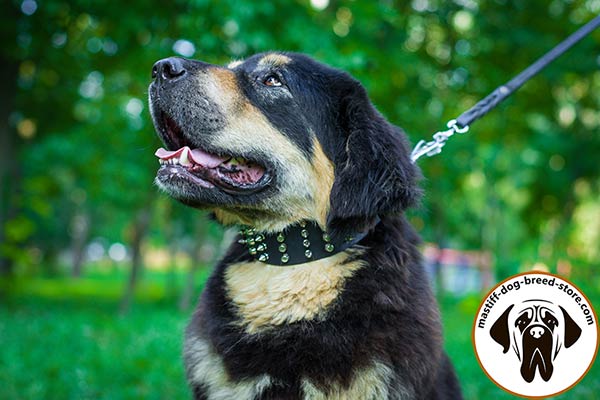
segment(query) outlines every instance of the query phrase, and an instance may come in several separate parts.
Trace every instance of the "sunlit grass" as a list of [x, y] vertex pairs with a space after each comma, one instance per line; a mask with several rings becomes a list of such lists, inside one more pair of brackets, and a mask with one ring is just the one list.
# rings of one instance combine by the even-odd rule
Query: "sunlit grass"
[[[182, 332], [190, 313], [178, 311], [172, 289], [180, 293], [186, 275], [179, 273], [174, 276], [147, 270], [136, 292], [135, 302], [130, 312], [123, 316], [119, 315], [119, 303], [126, 281], [124, 272], [116, 271], [93, 271], [76, 280], [68, 277], [38, 278], [12, 282], [10, 293], [6, 306], [0, 308], [0, 383], [0, 399], [187, 399], [189, 395], [185, 382], [181, 357]], [[206, 271], [200, 270], [196, 293], [205, 279]]]
[[36, 298], [14, 303], [0, 311], [0, 336], [3, 342], [0, 357], [0, 399], [182, 399], [188, 397], [180, 358], [182, 334], [186, 316], [172, 307], [148, 306], [136, 306], [128, 316], [119, 317], [116, 312], [116, 305], [108, 303], [103, 304], [93, 300], [75, 299], [68, 302]]

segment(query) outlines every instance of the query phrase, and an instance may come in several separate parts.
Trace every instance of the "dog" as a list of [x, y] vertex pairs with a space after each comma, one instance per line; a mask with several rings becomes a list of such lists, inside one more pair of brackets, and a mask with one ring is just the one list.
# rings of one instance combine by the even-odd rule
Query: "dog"
[[525, 301], [518, 305], [510, 305], [490, 328], [490, 336], [503, 347], [503, 353], [507, 353], [511, 345], [521, 364], [520, 371], [521, 375], [525, 381], [530, 383], [535, 379], [536, 370], [544, 381], [549, 381], [554, 371], [554, 362], [562, 346], [569, 348], [576, 343], [580, 336], [582, 331], [578, 325], [570, 316], [565, 309], [546, 300], [535, 299]]
[[419, 238], [403, 215], [405, 209], [418, 203], [420, 171], [409, 159], [409, 144], [402, 130], [389, 123], [372, 105], [363, 86], [348, 74], [298, 53], [269, 52], [221, 66], [180, 58], [166, 58], [153, 65], [149, 96], [151, 115], [157, 132], [165, 146], [156, 152], [160, 165], [155, 182], [160, 189], [187, 206], [208, 210], [222, 225], [239, 227], [240, 233], [207, 282], [185, 335], [184, 354], [187, 378], [195, 399], [361, 399], [461, 399], [460, 388], [451, 363], [442, 348], [442, 333], [438, 308], [426, 277], [418, 248]]

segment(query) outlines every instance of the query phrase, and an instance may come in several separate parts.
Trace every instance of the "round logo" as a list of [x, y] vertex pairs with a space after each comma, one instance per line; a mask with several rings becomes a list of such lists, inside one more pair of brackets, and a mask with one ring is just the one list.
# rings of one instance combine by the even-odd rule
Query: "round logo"
[[476, 355], [481, 366], [490, 379], [503, 389], [515, 395], [527, 397], [548, 397], [564, 392], [581, 380], [593, 364], [598, 348], [598, 324], [596, 315], [590, 302], [576, 286], [560, 277], [548, 273], [532, 272], [514, 276], [500, 283], [487, 294], [480, 306], [475, 318], [472, 337]]

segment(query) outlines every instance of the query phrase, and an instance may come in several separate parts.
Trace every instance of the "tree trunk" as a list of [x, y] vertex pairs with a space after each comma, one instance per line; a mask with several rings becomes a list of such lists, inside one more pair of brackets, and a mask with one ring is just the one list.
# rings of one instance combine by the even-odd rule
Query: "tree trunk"
[[150, 219], [150, 207], [148, 206], [140, 210], [139, 210], [134, 221], [131, 242], [131, 268], [128, 282], [119, 307], [121, 314], [126, 314], [130, 309], [131, 304], [142, 269], [142, 257], [141, 248], [143, 240], [147, 232]]
[[177, 290], [177, 254], [180, 248], [179, 241], [181, 237], [183, 229], [181, 229], [180, 222], [175, 220], [173, 217], [173, 207], [169, 205], [165, 216], [167, 221], [164, 232], [168, 247], [169, 260], [167, 265], [166, 288], [166, 297], [173, 300], [176, 296]]
[[188, 253], [190, 257], [191, 263], [187, 276], [185, 286], [179, 302], [179, 309], [182, 311], [188, 310], [191, 305], [195, 287], [195, 276], [201, 260], [201, 255], [200, 246], [205, 236], [203, 230], [204, 230], [203, 226], [205, 223], [201, 217], [196, 222], [194, 235], [196, 240], [195, 241], [196, 245], [191, 245]]
[[166, 286], [166, 297], [169, 299], [175, 299], [177, 292], [177, 255], [179, 248], [175, 235], [167, 235], [169, 245], [168, 247], [169, 259], [169, 263], [167, 267]]
[[[13, 269], [13, 260], [7, 256], [2, 247], [11, 245], [5, 235], [4, 228], [7, 221], [16, 214], [15, 204], [13, 200], [15, 193], [20, 186], [20, 176], [17, 172], [18, 161], [17, 157], [18, 153], [17, 145], [18, 141], [14, 129], [10, 126], [9, 119], [11, 114], [14, 110], [14, 103], [17, 89], [16, 84], [18, 76], [18, 61], [6, 58], [4, 54], [0, 53], [0, 89], [0, 132], [0, 245], [0, 275], [10, 275]], [[9, 11], [13, 11], [11, 6]]]
[[180, 310], [184, 311], [188, 310], [191, 306], [194, 295], [195, 287], [195, 276], [200, 264], [200, 252], [198, 248], [194, 248], [194, 249], [190, 251], [191, 265], [187, 275], [185, 286], [178, 305]]
[[76, 213], [72, 220], [71, 231], [72, 240], [71, 245], [72, 257], [72, 277], [79, 278], [82, 272], [85, 253], [85, 247], [89, 235], [90, 227], [90, 220], [88, 215], [86, 212]]

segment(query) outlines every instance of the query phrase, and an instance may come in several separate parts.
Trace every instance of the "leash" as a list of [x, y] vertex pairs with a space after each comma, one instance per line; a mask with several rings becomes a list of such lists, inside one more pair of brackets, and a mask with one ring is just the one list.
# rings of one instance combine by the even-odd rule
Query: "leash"
[[419, 141], [411, 153], [411, 160], [414, 164], [421, 157], [425, 155], [430, 157], [440, 153], [447, 140], [456, 133], [466, 133], [472, 123], [486, 114], [544, 68], [582, 39], [600, 26], [600, 14], [568, 37], [512, 79], [507, 83], [498, 87], [491, 93], [457, 118], [450, 120], [447, 124], [447, 130], [437, 132], [433, 136], [433, 140], [428, 142], [424, 140]]

